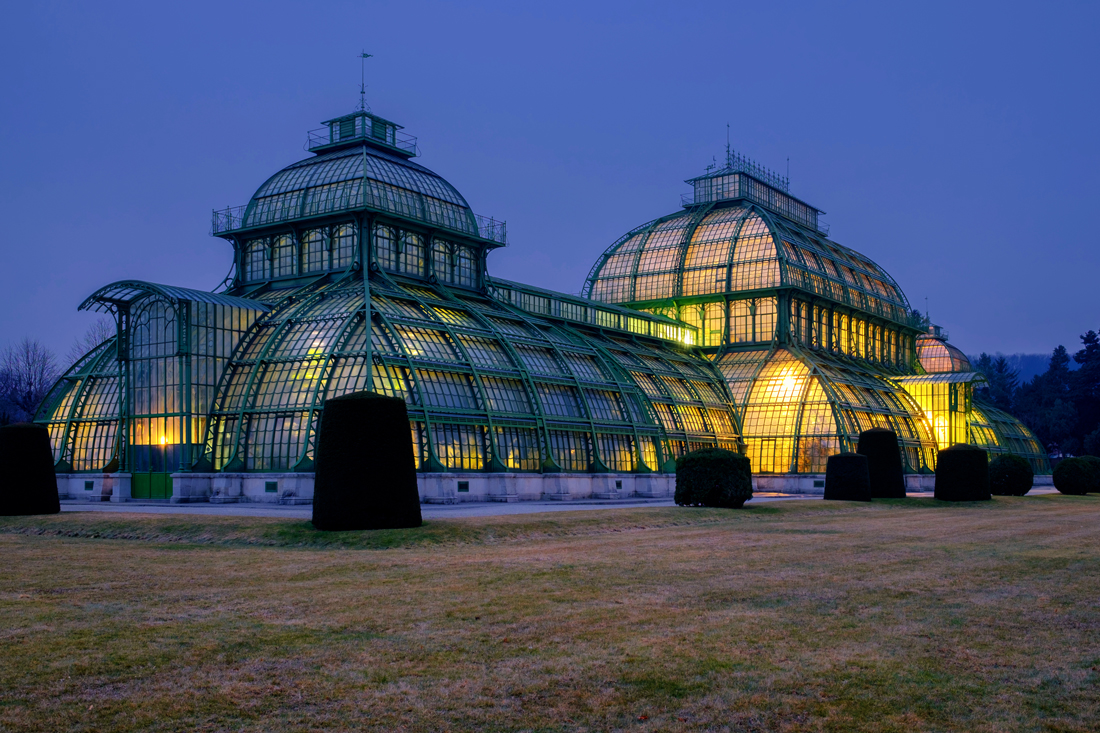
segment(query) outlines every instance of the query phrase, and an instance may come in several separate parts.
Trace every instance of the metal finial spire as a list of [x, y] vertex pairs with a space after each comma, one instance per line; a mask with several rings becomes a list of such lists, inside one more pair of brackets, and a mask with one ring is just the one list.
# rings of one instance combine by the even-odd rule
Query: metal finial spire
[[732, 167], [732, 161], [730, 141], [730, 126], [727, 121], [727, 130], [726, 153], [726, 167]]
[[361, 75], [360, 98], [359, 110], [369, 112], [370, 110], [365, 101], [365, 60], [374, 56], [363, 51], [360, 56], [361, 60]]

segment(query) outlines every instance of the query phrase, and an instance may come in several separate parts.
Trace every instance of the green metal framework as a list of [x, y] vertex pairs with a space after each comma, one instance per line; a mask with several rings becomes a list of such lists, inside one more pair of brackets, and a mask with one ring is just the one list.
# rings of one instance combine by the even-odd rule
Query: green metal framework
[[[504, 300], [377, 271], [370, 276], [371, 307], [369, 340], [362, 277], [355, 274], [325, 283], [290, 290], [255, 327], [226, 368], [211, 415], [205, 453], [211, 469], [229, 471], [311, 470], [317, 423], [325, 398], [367, 388], [404, 398], [408, 402], [418, 469], [428, 471], [666, 471], [669, 460], [695, 447], [720, 445], [737, 448], [737, 421], [721, 378], [707, 361], [670, 341], [664, 342], [623, 329], [595, 328], [560, 317], [537, 315]], [[676, 325], [650, 316], [651, 321], [667, 328]]]

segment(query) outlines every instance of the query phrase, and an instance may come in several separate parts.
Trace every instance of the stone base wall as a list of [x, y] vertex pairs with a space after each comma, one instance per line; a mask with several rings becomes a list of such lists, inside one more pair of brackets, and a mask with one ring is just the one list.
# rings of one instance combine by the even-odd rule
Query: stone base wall
[[[421, 502], [431, 504], [496, 501], [501, 502], [534, 501], [606, 500], [636, 498], [671, 499], [675, 492], [675, 474], [566, 474], [492, 473], [425, 473], [416, 475]], [[176, 473], [171, 475], [173, 487], [171, 503], [211, 502], [226, 503], [310, 504], [313, 500], [314, 473]], [[131, 475], [127, 473], [103, 474], [57, 474], [59, 498], [73, 500], [131, 502]], [[753, 492], [816, 495], [824, 494], [824, 474], [786, 475], [761, 475], [752, 476]], [[934, 474], [905, 475], [906, 491], [933, 491], [935, 482]], [[1052, 486], [1051, 476], [1035, 476], [1034, 486]]]

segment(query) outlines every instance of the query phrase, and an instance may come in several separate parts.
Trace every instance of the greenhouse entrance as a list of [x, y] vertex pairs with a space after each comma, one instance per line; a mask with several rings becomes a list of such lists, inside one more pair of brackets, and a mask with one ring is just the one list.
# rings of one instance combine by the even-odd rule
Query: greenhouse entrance
[[172, 479], [169, 473], [146, 471], [144, 472], [133, 472], [131, 479], [131, 499], [170, 499], [172, 495]]

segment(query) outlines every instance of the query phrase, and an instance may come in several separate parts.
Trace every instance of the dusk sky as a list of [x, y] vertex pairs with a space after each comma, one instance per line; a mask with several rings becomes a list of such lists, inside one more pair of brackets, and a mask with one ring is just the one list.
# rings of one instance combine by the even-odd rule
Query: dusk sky
[[871, 257], [896, 279], [914, 307], [930, 313], [964, 352], [1045, 352], [1062, 343], [1075, 352], [1086, 329], [1100, 329], [1100, 230], [1094, 220], [1100, 195], [1100, 3], [676, 3], [456, 3], [396, 2], [296, 3], [191, 2], [170, 11], [161, 3], [17, 3], [5, 10], [1, 121], [0, 207], [5, 227], [0, 284], [0, 346], [34, 336], [62, 355], [96, 317], [76, 310], [84, 298], [107, 283], [128, 278], [212, 290], [231, 268], [230, 244], [209, 236], [211, 209], [244, 204], [269, 175], [306, 156], [305, 132], [356, 107], [362, 48], [376, 56], [367, 62], [367, 100], [374, 112], [399, 123], [420, 140], [420, 162], [456, 185], [477, 213], [507, 220], [511, 245], [489, 258], [490, 274], [567, 292], [579, 292], [591, 265], [616, 238], [639, 224], [679, 209], [685, 181], [724, 153], [727, 122], [734, 149], [783, 174], [790, 158], [791, 193], [826, 211], [833, 239]]

